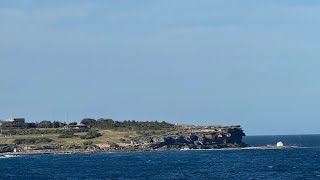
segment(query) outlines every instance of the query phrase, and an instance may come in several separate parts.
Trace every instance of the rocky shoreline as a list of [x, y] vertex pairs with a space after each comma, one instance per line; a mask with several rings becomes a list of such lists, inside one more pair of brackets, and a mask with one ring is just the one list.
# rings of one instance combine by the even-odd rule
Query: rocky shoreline
[[0, 153], [0, 157], [5, 157], [29, 155], [34, 155], [59, 154], [63, 155], [64, 154], [87, 154], [108, 153], [124, 153], [145, 152], [151, 152], [172, 151], [183, 151], [187, 150], [194, 151], [215, 150], [213, 151], [222, 150], [253, 150], [251, 149], [260, 150], [258, 149], [266, 150], [271, 149], [269, 150], [281, 149], [294, 148], [298, 148], [296, 147], [291, 147], [285, 146], [281, 147], [273, 146], [262, 146], [260, 147], [238, 147], [230, 148], [210, 149], [167, 149], [147, 150], [134, 150], [136, 151], [126, 149], [116, 150], [107, 151], [103, 150], [95, 150], [87, 151], [89, 150], [70, 151], [52, 150], [54, 151], [43, 150], [37, 151], [17, 152], [6, 152]]

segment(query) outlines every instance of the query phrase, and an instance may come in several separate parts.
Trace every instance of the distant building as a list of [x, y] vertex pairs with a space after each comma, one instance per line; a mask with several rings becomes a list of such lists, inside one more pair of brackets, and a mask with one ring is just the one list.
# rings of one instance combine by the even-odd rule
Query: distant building
[[25, 122], [25, 118], [9, 118], [11, 119], [7, 119], [6, 122], [12, 124], [14, 126], [19, 126], [24, 124]]
[[21, 123], [25, 123], [25, 118], [10, 118], [5, 121], [9, 122]]

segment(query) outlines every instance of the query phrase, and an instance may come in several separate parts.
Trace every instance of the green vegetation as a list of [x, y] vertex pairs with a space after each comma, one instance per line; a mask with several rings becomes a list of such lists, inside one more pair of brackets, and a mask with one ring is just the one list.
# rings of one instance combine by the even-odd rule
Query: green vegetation
[[57, 121], [53, 121], [53, 122], [46, 120], [44, 120], [39, 122], [33, 123], [22, 123], [16, 124], [12, 122], [5, 122], [7, 121], [2, 122], [2, 128], [61, 128], [68, 124], [61, 122]]
[[2, 130], [2, 134], [7, 135], [23, 135], [40, 134], [67, 134], [71, 132], [76, 133], [82, 132], [86, 132], [89, 130], [87, 129], [70, 129], [52, 128], [36, 128], [38, 129], [34, 128], [28, 129], [10, 128], [12, 129], [8, 129]]
[[66, 131], [65, 133], [58, 136], [58, 138], [72, 138], [74, 136], [74, 132], [72, 131]]
[[154, 121], [149, 122], [149, 121], [142, 122], [140, 121], [131, 120], [119, 121], [115, 121], [111, 119], [97, 119], [99, 120], [91, 119], [87, 118], [82, 120], [81, 123], [98, 129], [104, 129], [120, 131], [141, 131], [160, 130], [169, 130], [174, 128], [174, 125], [163, 121], [162, 122]]
[[44, 143], [48, 143], [53, 142], [53, 140], [46, 137], [42, 137], [38, 138], [32, 138], [20, 139], [16, 139], [15, 138], [14, 143], [19, 145], [22, 144], [35, 144]]
[[85, 135], [79, 137], [82, 139], [91, 139], [102, 136], [102, 134], [97, 132], [98, 131], [92, 130], [91, 130]]
[[163, 121], [164, 122], [152, 121], [153, 122], [146, 121], [144, 122], [132, 120], [119, 121], [115, 121], [111, 119], [100, 119], [96, 120], [87, 118], [82, 120], [81, 124], [87, 125], [82, 127], [71, 127], [78, 124], [76, 121], [68, 124], [56, 121], [53, 122], [44, 120], [38, 123], [26, 123], [15, 126], [8, 122], [4, 122], [2, 126], [0, 127], [2, 131], [2, 135], [0, 135], [0, 144], [32, 144], [51, 143], [63, 145], [86, 144], [85, 146], [92, 146], [98, 144], [121, 144], [123, 145], [131, 143], [135, 138], [148, 134], [161, 134], [170, 131], [174, 129], [174, 125]]
[[[111, 119], [98, 119], [98, 120], [86, 118], [81, 121], [81, 123], [90, 127], [94, 129], [104, 130], [123, 131], [138, 131], [143, 133], [148, 132], [155, 132], [157, 133], [161, 131], [166, 131], [174, 129], [174, 125], [163, 121], [162, 122], [154, 121], [144, 121], [146, 122], [131, 120], [119, 121], [115, 121]], [[38, 123], [23, 123], [17, 126], [9, 122], [3, 122], [1, 127], [2, 131], [2, 134], [7, 135], [20, 135], [43, 134], [69, 134], [68, 131], [71, 131], [75, 133], [84, 132], [88, 132], [87, 127], [78, 129], [71, 128], [65, 123], [60, 122], [56, 121], [53, 122], [49, 121], [42, 121]], [[73, 122], [68, 125], [76, 125], [78, 122]]]
[[93, 145], [93, 141], [87, 141], [83, 142], [84, 145], [87, 146]]
[[[80, 136], [83, 136], [87, 134], [86, 132], [79, 132], [73, 134], [75, 135], [71, 138], [60, 138], [58, 137], [62, 134], [39, 134], [17, 135], [13, 135], [15, 136], [8, 135], [4, 136], [0, 136], [0, 144], [14, 144], [15, 139], [37, 138], [46, 137], [52, 139], [55, 144], [67, 145], [76, 144], [84, 144], [82, 143], [88, 140], [86, 139], [81, 139]], [[94, 141], [94, 144], [104, 143], [108, 144], [113, 143], [131, 143], [129, 142], [139, 136], [141, 135], [136, 132], [137, 131], [123, 131], [101, 130], [97, 131], [103, 135], [89, 140]], [[122, 141], [121, 138], [125, 139], [125, 142]]]

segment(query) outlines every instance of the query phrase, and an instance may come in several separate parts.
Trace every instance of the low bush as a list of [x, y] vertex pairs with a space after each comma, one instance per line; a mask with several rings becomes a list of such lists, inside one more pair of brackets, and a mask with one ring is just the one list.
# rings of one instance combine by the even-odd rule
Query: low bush
[[75, 135], [69, 134], [62, 134], [57, 137], [59, 138], [71, 138]]
[[89, 146], [93, 144], [93, 141], [86, 141], [82, 143], [86, 146]]
[[65, 133], [58, 136], [58, 138], [70, 138], [74, 137], [74, 132], [69, 131]]
[[39, 137], [41, 138], [36, 138], [20, 139], [15, 139], [14, 142], [16, 144], [31, 144], [46, 143], [53, 142], [53, 140], [49, 138], [45, 137]]
[[82, 139], [91, 139], [102, 136], [102, 134], [97, 132], [98, 131], [92, 130], [91, 130], [85, 135], [79, 137]]

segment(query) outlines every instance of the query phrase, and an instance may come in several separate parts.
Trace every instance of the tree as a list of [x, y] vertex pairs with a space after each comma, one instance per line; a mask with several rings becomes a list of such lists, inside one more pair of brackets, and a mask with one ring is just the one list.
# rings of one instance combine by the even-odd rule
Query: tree
[[61, 128], [65, 126], [66, 124], [58, 121], [54, 121], [53, 123], [53, 127], [56, 128]]
[[77, 125], [77, 122], [71, 122], [73, 123], [69, 123], [69, 125]]
[[51, 122], [52, 121], [43, 120], [45, 121], [42, 121], [38, 123], [37, 124], [38, 127], [41, 128], [52, 128], [53, 126]]
[[88, 118], [86, 118], [82, 120], [81, 123], [82, 124], [89, 126], [92, 126], [96, 124], [96, 120], [94, 119]]
[[85, 135], [79, 137], [82, 139], [91, 139], [102, 136], [102, 134], [97, 132], [98, 131], [92, 130], [91, 130]]
[[36, 128], [36, 123], [25, 123], [27, 128]]

